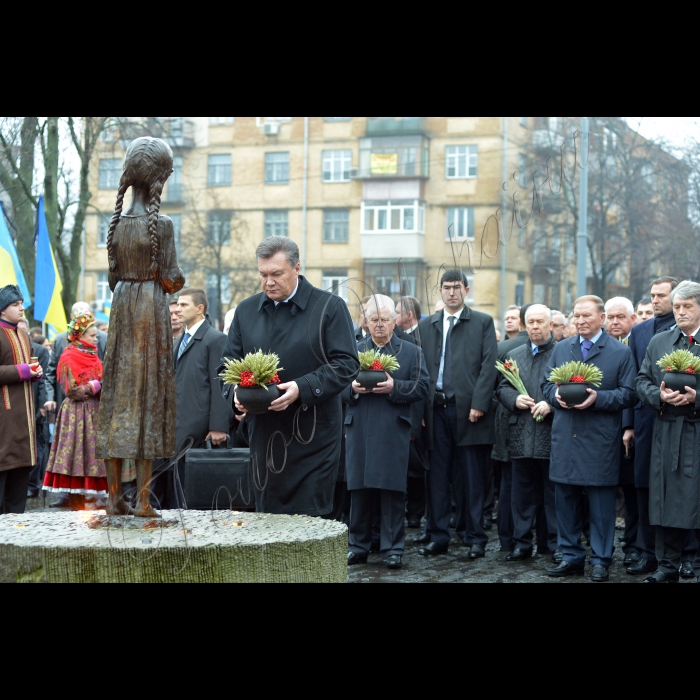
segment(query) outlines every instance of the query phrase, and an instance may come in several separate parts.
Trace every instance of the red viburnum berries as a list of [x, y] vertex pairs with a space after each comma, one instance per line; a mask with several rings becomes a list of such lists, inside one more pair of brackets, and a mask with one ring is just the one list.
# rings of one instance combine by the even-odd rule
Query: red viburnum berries
[[273, 379], [271, 383], [274, 384], [280, 384], [281, 382], [279, 375], [280, 374], [275, 374], [275, 376]]
[[254, 376], [252, 372], [246, 371], [241, 374], [241, 382], [240, 386], [246, 388], [255, 387], [256, 385], [254, 380]]
[[570, 383], [575, 384], [585, 384], [586, 382], [585, 378], [582, 376], [574, 376], [573, 378], [572, 376]]
[[691, 367], [689, 367], [686, 371], [687, 374], [695, 375], [696, 374], [695, 370]]
[[370, 368], [371, 371], [383, 371], [384, 369], [382, 363], [378, 360], [376, 360], [372, 365]]

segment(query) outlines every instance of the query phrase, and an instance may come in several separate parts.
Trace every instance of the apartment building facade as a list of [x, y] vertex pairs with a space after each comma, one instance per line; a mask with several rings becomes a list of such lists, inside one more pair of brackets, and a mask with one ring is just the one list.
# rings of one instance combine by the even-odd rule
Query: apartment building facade
[[[94, 166], [93, 201], [86, 226], [85, 295], [88, 301], [108, 302], [106, 235], [116, 196], [126, 146], [132, 138], [145, 133], [166, 137], [175, 152], [175, 171], [166, 189], [161, 212], [174, 219], [180, 255], [190, 285], [201, 286], [222, 300], [214, 315], [221, 318], [227, 309], [257, 291], [255, 276], [255, 248], [267, 235], [288, 235], [301, 245], [304, 273], [312, 283], [344, 297], [355, 315], [360, 298], [376, 292], [396, 298], [407, 293], [420, 299], [427, 314], [439, 299], [439, 279], [444, 268], [462, 267], [471, 281], [470, 306], [499, 318], [506, 306], [533, 298], [532, 253], [528, 237], [511, 229], [510, 209], [515, 195], [529, 211], [530, 181], [525, 175], [536, 117], [129, 117], [105, 135]], [[504, 230], [502, 209], [505, 199], [509, 207]], [[507, 240], [504, 252], [498, 241]]]

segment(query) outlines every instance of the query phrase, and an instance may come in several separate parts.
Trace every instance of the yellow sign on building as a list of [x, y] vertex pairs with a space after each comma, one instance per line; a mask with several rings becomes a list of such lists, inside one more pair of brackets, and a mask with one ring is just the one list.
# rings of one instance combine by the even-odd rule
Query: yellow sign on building
[[371, 175], [394, 175], [398, 174], [398, 153], [390, 154], [381, 154], [371, 153]]

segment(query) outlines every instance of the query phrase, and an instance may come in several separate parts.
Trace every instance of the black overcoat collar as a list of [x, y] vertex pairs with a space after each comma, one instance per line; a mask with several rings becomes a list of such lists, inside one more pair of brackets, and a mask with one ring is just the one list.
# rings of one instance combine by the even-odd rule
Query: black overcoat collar
[[[195, 335], [190, 341], [188, 345], [185, 349], [182, 355], [184, 357], [192, 348], [195, 342], [201, 341], [212, 326], [206, 318]], [[179, 359], [178, 357], [179, 353], [179, 349], [184, 339], [184, 337], [187, 333], [187, 330], [179, 339], [174, 351], [175, 353], [175, 357]]]
[[[307, 281], [305, 277], [300, 275], [298, 288], [296, 294], [288, 303], [303, 311], [307, 308], [309, 302], [313, 291], [313, 286]], [[259, 312], [268, 307], [275, 309], [275, 302], [270, 299], [262, 292], [258, 309]], [[293, 309], [291, 314], [296, 315], [296, 311]]]
[[[466, 322], [471, 320], [471, 311], [469, 307], [465, 306], [462, 313], [459, 318], [460, 322]], [[432, 323], [437, 326], [443, 323], [446, 312], [442, 311], [433, 316]]]

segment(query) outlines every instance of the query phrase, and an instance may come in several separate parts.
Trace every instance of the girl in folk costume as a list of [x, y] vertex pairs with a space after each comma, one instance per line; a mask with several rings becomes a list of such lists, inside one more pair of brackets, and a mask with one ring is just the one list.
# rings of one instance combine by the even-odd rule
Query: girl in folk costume
[[71, 321], [68, 338], [71, 344], [62, 355], [57, 370], [57, 378], [66, 396], [57, 418], [55, 434], [43, 490], [62, 494], [62, 507], [69, 506], [77, 511], [85, 508], [85, 496], [107, 497], [108, 487], [104, 462], [96, 458], [96, 433], [99, 397], [102, 390], [103, 366], [98, 356], [97, 339], [97, 329], [92, 314], [81, 314]]
[[37, 464], [37, 449], [34, 398], [31, 383], [42, 380], [43, 372], [40, 364], [32, 362], [32, 348], [28, 335], [18, 327], [24, 313], [22, 293], [17, 286], [10, 285], [0, 289], [0, 514], [22, 514], [25, 509], [31, 468]]

